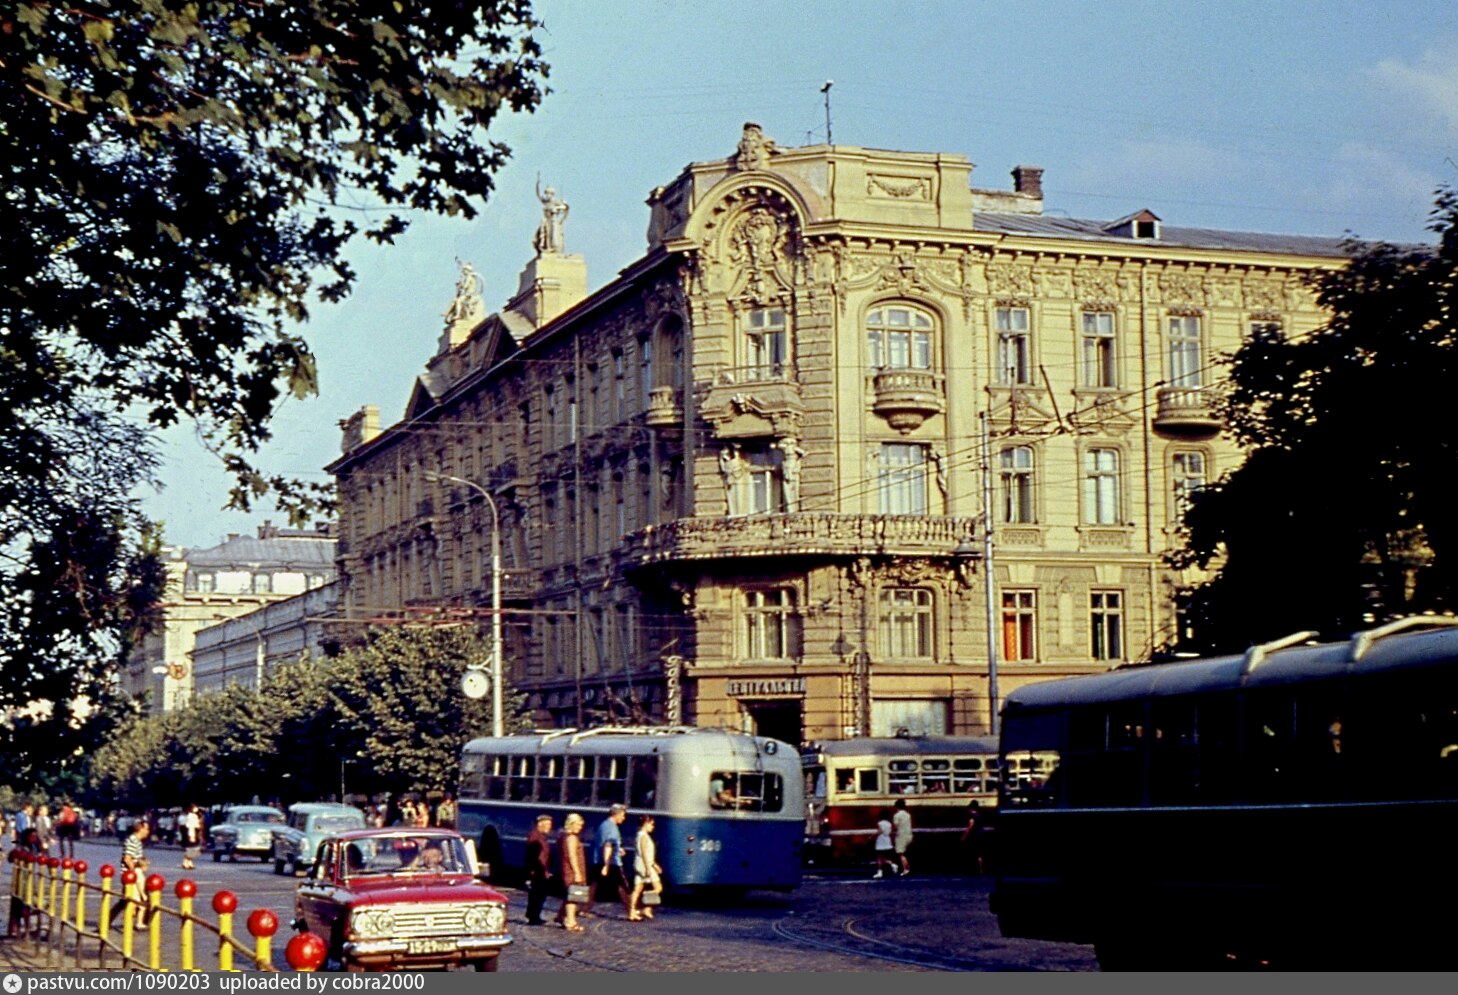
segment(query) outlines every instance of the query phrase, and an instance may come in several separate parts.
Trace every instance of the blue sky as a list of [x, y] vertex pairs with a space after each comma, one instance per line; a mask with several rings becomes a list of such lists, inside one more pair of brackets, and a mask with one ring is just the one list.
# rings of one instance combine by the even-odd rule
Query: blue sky
[[[1109, 220], [1146, 206], [1173, 225], [1424, 242], [1433, 189], [1458, 182], [1458, 4], [1449, 2], [965, 3], [549, 0], [537, 4], [553, 91], [536, 114], [509, 120], [491, 134], [515, 150], [490, 203], [473, 222], [421, 218], [393, 247], [359, 246], [352, 256], [361, 277], [352, 299], [316, 309], [304, 333], [320, 358], [320, 396], [284, 405], [260, 459], [266, 470], [324, 482], [322, 467], [338, 454], [339, 421], [366, 403], [378, 404], [386, 424], [400, 418], [414, 379], [435, 349], [458, 273], [455, 258], [472, 261], [484, 276], [488, 308], [497, 309], [514, 293], [541, 212], [532, 190], [538, 174], [568, 202], [567, 249], [586, 256], [591, 287], [600, 287], [643, 252], [649, 190], [672, 179], [686, 163], [732, 154], [744, 121], [755, 120], [782, 146], [825, 141], [822, 84], [830, 78], [835, 143], [967, 155], [975, 187], [1010, 189], [1009, 169], [1018, 164], [1042, 165], [1047, 213]], [[281, 516], [265, 506], [248, 515], [223, 511], [229, 480], [185, 430], [164, 436], [164, 489], [145, 498], [172, 543], [203, 547]]]

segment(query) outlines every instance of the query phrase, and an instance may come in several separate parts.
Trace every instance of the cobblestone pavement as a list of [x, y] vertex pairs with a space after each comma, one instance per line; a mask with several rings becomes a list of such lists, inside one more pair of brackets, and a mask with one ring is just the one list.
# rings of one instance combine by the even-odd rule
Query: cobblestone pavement
[[883, 881], [844, 878], [810, 879], [791, 897], [755, 894], [733, 907], [668, 905], [651, 922], [628, 922], [620, 906], [599, 905], [583, 934], [569, 934], [554, 925], [528, 927], [519, 919], [524, 897], [512, 892], [514, 944], [503, 953], [502, 971], [592, 971], [615, 970], [701, 971], [920, 971], [933, 970], [1096, 971], [1091, 947], [1003, 939], [987, 907], [988, 882], [981, 878], [913, 878]]

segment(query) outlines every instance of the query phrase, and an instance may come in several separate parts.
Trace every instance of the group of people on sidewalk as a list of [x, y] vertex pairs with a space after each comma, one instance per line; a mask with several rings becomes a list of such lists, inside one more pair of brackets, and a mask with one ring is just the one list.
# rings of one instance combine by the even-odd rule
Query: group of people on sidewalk
[[627, 806], [615, 803], [597, 830], [594, 842], [594, 858], [590, 866], [581, 836], [586, 822], [579, 813], [568, 813], [554, 847], [552, 837], [553, 817], [539, 814], [528, 837], [526, 853], [526, 878], [528, 897], [525, 922], [530, 925], [546, 925], [541, 913], [549, 892], [558, 885], [564, 898], [554, 921], [568, 931], [581, 932], [584, 928], [578, 920], [589, 915], [595, 901], [620, 900], [630, 921], [652, 920], [662, 892], [662, 869], [656, 859], [656, 848], [652, 834], [656, 823], [651, 815], [640, 815], [634, 844], [631, 885], [626, 874], [621, 826], [627, 819]]

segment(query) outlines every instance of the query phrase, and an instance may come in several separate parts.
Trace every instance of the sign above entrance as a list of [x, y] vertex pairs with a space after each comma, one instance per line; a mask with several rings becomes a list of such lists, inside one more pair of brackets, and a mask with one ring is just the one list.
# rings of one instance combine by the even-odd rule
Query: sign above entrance
[[805, 691], [805, 679], [801, 677], [788, 678], [752, 679], [730, 680], [727, 687], [727, 695], [733, 697], [777, 695], [803, 695]]

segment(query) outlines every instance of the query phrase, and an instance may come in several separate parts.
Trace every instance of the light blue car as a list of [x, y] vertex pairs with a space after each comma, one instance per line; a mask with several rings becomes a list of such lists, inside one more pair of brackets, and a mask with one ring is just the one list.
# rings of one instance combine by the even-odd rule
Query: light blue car
[[355, 807], [333, 803], [299, 803], [289, 807], [286, 826], [274, 829], [272, 854], [275, 874], [295, 874], [311, 865], [322, 841], [343, 831], [362, 828], [366, 826], [364, 814]]

